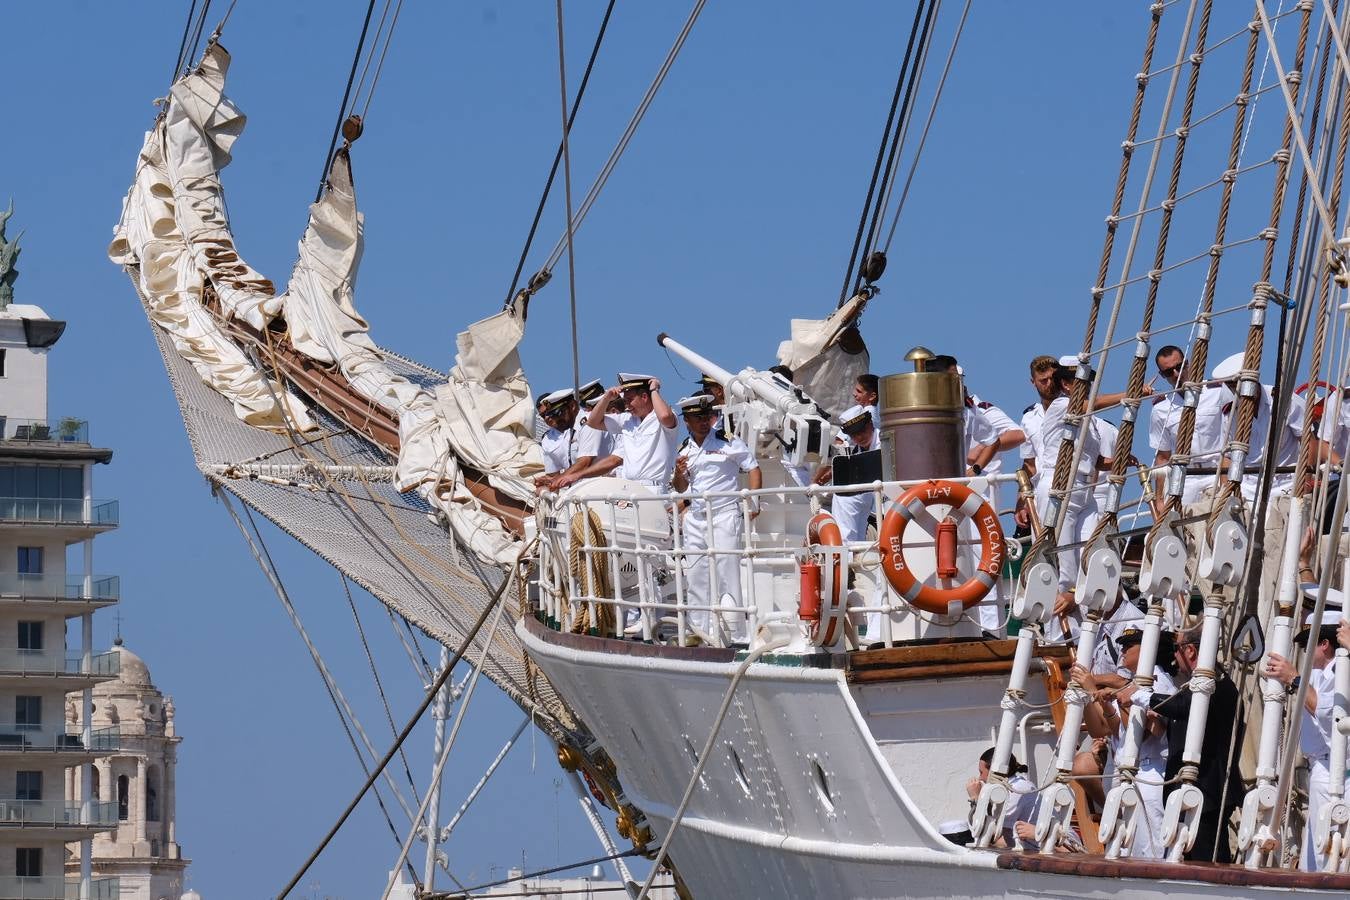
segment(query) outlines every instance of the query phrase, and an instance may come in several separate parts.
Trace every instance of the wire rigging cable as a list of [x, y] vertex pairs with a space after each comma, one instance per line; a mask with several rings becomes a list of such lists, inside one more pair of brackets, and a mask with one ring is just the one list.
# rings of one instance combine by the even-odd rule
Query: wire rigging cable
[[[897, 229], [898, 224], [922, 156], [955, 55], [971, 8], [972, 0], [966, 0], [938, 83], [916, 148], [907, 173], [906, 178], [893, 214], [886, 240], [882, 248], [884, 253], [888, 253]], [[891, 191], [889, 186], [882, 206], [889, 206]]]
[[[618, 142], [570, 223], [574, 231], [578, 229], [609, 178], [666, 78], [704, 7], [707, 0], [697, 0], [681, 31]], [[543, 273], [550, 272], [564, 253], [567, 236], [563, 235], [541, 269]]]
[[878, 185], [883, 183], [882, 170], [887, 161], [887, 148], [889, 143], [893, 154], [895, 148], [892, 133], [898, 138], [901, 125], [895, 121], [902, 97], [908, 97], [905, 90], [912, 59], [921, 30], [925, 32], [937, 0], [927, 0], [916, 5], [915, 13], [882, 135], [849, 260], [838, 303], [841, 308], [848, 301], [850, 285], [854, 283], [854, 270], [859, 267], [861, 251], [869, 217], [873, 212]]
[[[561, 140], [552, 163], [509, 289], [504, 304], [509, 306], [516, 294], [518, 283], [530, 250], [558, 169], [562, 161], [564, 148]], [[616, 0], [609, 0], [567, 120], [565, 132], [569, 133], [577, 115], [612, 14]], [[531, 288], [542, 286], [532, 279]], [[569, 223], [572, 216], [569, 211]]]
[[340, 131], [347, 114], [348, 104], [351, 97], [353, 85], [364, 48], [369, 26], [376, 0], [369, 0], [365, 14], [351, 68], [330, 141], [325, 157], [318, 188], [316, 192], [315, 203], [321, 198]]
[[578, 320], [577, 313], [574, 244], [573, 207], [569, 138], [571, 122], [568, 111], [565, 54], [565, 36], [562, 0], [556, 0], [559, 76], [562, 131], [561, 143], [564, 173], [566, 231], [565, 235], [568, 264], [569, 302], [574, 395], [580, 405]]

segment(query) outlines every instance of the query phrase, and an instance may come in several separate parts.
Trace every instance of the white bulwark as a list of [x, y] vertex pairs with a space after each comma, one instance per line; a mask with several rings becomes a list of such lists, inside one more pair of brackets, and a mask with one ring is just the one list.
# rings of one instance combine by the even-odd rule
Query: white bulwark
[[14, 303], [0, 310], [0, 816], [0, 898], [119, 898], [118, 879], [93, 876], [92, 839], [117, 825], [117, 806], [92, 798], [93, 763], [119, 750], [118, 728], [90, 728], [66, 716], [67, 702], [88, 711], [95, 687], [117, 676], [119, 660], [115, 653], [95, 653], [92, 646], [93, 612], [119, 601], [118, 577], [99, 573], [94, 564], [94, 538], [118, 526], [118, 503], [95, 498], [92, 475], [96, 464], [107, 463], [113, 454], [90, 443], [88, 423], [76, 417], [50, 418], [47, 408], [47, 355], [66, 327], [35, 306]]

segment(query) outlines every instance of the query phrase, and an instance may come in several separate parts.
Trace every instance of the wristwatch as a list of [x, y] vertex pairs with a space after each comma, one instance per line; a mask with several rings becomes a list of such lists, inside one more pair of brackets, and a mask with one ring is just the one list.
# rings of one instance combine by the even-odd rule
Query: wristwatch
[[982, 466], [978, 464], [972, 464], [970, 468], [973, 474], [977, 476], [981, 475], [983, 470]]
[[1287, 694], [1292, 695], [1297, 692], [1301, 684], [1301, 676], [1296, 675], [1289, 684], [1286, 689]]

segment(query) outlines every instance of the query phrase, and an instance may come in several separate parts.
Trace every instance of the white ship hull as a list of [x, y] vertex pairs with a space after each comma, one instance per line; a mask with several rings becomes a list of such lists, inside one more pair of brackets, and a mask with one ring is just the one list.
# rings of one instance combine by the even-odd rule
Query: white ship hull
[[[771, 663], [752, 664], [741, 682], [707, 764], [671, 846], [670, 857], [698, 900], [753, 897], [972, 898], [1053, 897], [1174, 898], [1263, 897], [1290, 892], [1343, 897], [1350, 891], [1350, 876], [1248, 871], [1236, 868], [970, 850], [950, 843], [930, 824], [943, 809], [965, 811], [963, 786], [993, 730], [1003, 678], [993, 675], [960, 680], [918, 679], [882, 686], [850, 684], [843, 669]], [[531, 655], [615, 761], [627, 797], [649, 818], [657, 843], [666, 834], [737, 665], [726, 651], [683, 651], [553, 632], [528, 619], [517, 630]], [[1033, 738], [1024, 738], [1031, 761], [1045, 755]]]

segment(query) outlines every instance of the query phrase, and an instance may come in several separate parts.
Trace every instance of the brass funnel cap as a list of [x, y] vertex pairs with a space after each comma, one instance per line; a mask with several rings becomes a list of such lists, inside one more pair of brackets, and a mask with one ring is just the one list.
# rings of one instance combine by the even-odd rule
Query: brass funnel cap
[[925, 372], [925, 365], [926, 361], [936, 356], [932, 351], [921, 345], [913, 348], [904, 356], [904, 359], [913, 363], [915, 372], [920, 373]]

